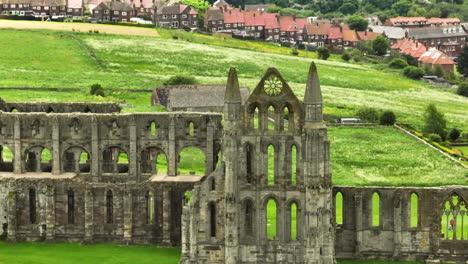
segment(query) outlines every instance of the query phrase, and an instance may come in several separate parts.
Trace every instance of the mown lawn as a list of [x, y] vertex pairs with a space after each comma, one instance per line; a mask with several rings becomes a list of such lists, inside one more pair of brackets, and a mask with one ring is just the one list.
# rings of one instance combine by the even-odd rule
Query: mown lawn
[[[180, 258], [180, 248], [160, 248], [156, 246], [124, 246], [108, 244], [87, 245], [73, 244], [54, 244], [32, 243], [26, 243], [8, 244], [0, 241], [0, 264], [92, 264], [96, 263], [103, 264], [126, 264], [130, 263], [141, 264], [151, 263], [164, 264], [177, 264]], [[338, 260], [338, 264], [356, 264], [360, 263], [371, 264], [386, 264], [395, 262], [377, 261], [379, 260], [367, 261], [360, 261]], [[418, 262], [398, 262], [404, 264], [415, 264]]]
[[[312, 58], [290, 56], [283, 50], [269, 44], [250, 42], [236, 49], [237, 40], [225, 40], [197, 35], [181, 33], [183, 40], [175, 40], [166, 32], [161, 32], [162, 38], [79, 33], [42, 30], [22, 30], [0, 29], [0, 46], [4, 52], [0, 56], [0, 87], [51, 87], [68, 88], [72, 87], [86, 89], [96, 82], [107, 88], [127, 88], [152, 89], [173, 75], [186, 74], [196, 76], [201, 83], [220, 84], [225, 83], [228, 68], [234, 66], [238, 68], [241, 85], [253, 89], [268, 67], [277, 67], [297, 94], [299, 98], [303, 97], [308, 68]], [[366, 106], [395, 111], [399, 122], [409, 123], [419, 128], [422, 126], [421, 116], [428, 103], [435, 103], [440, 110], [446, 114], [450, 127], [457, 127], [463, 130], [468, 130], [468, 100], [445, 90], [433, 88], [422, 82], [407, 79], [395, 70], [377, 70], [372, 65], [347, 63], [336, 61], [316, 60], [322, 85], [325, 105], [324, 110], [326, 114], [341, 116], [353, 116], [357, 109]], [[110, 101], [125, 101], [138, 106], [128, 111], [153, 111], [156, 109], [148, 108], [150, 94], [137, 95], [138, 99], [131, 99], [132, 94], [113, 94]], [[36, 99], [43, 100], [77, 101], [83, 98], [87, 99], [84, 90], [65, 96], [50, 94], [50, 92], [36, 93]], [[75, 40], [68, 38], [70, 34], [82, 39], [94, 52], [106, 68], [101, 68]], [[0, 95], [8, 100], [23, 100], [28, 99], [13, 93], [5, 94], [0, 90]]]

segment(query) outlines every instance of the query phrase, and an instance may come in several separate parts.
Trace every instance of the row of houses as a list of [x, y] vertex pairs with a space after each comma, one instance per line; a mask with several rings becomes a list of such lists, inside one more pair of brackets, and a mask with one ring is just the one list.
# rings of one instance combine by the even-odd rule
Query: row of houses
[[458, 18], [437, 18], [433, 17], [428, 19], [424, 17], [404, 17], [398, 16], [400, 17], [389, 18], [385, 21], [384, 26], [400, 27], [405, 28], [427, 27], [436, 26], [456, 26], [461, 24], [460, 19]]
[[433, 47], [427, 47], [423, 44], [413, 38], [405, 38], [395, 42], [391, 47], [392, 50], [395, 50], [402, 54], [410, 56], [416, 59], [420, 65], [428, 65], [434, 69], [436, 65], [440, 65], [444, 71], [453, 72], [455, 63], [447, 54]]
[[84, 7], [84, 3], [80, 0], [0, 0], [0, 14], [14, 15], [25, 16], [48, 17], [79, 17], [83, 16]]

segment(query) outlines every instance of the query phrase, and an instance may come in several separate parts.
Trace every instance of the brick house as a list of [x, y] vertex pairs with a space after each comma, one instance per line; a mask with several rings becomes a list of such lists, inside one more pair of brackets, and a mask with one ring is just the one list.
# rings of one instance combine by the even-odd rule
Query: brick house
[[205, 15], [205, 28], [210, 32], [222, 31], [225, 29], [224, 26], [224, 14], [223, 14], [225, 10], [223, 7], [214, 7], [207, 9]]
[[107, 2], [102, 2], [95, 7], [93, 11], [93, 17], [100, 21], [124, 22], [129, 22], [130, 18], [134, 17], [134, 10], [132, 6], [125, 2], [113, 1], [105, 1]]
[[343, 31], [342, 27], [330, 27], [328, 30], [328, 46], [336, 50], [343, 50]]
[[3, 14], [8, 14], [24, 16], [28, 16], [33, 14], [33, 12], [30, 0], [0, 0], [0, 13]]
[[443, 52], [438, 50], [435, 48], [429, 48], [426, 52], [421, 55], [418, 60], [419, 63], [425, 65], [429, 65], [434, 70], [436, 65], [440, 65], [444, 71], [449, 72], [453, 72], [455, 63], [448, 55]]
[[198, 13], [193, 7], [179, 3], [175, 3], [175, 4], [162, 7], [156, 14], [157, 18], [157, 22], [156, 23], [158, 27], [170, 28], [174, 29], [193, 28], [198, 28]]
[[279, 17], [280, 29], [280, 41], [283, 43], [287, 44], [287, 43], [291, 44], [297, 41], [298, 40], [302, 41], [303, 39], [303, 30], [306, 24], [307, 20], [308, 19], [302, 18], [297, 18], [293, 15], [294, 16], [281, 16]]
[[402, 17], [398, 16], [400, 17], [388, 18], [384, 24], [384, 26], [402, 27], [406, 28], [413, 27], [423, 27], [428, 25], [427, 23], [427, 19], [424, 17]]
[[84, 8], [83, 10], [84, 4], [82, 0], [68, 0], [66, 11], [66, 16], [69, 17], [80, 17], [84, 15]]
[[279, 25], [280, 19], [279, 21], [280, 14], [278, 13], [266, 13], [264, 14], [263, 14], [265, 21], [265, 40], [271, 42], [279, 42], [280, 40], [280, 23]]
[[33, 12], [33, 15], [37, 17], [51, 17], [66, 16], [67, 2], [64, 0], [31, 0], [31, 4]]
[[417, 40], [423, 44], [428, 47], [433, 47], [439, 50], [446, 52], [449, 56], [453, 57], [457, 57], [460, 55], [462, 47], [465, 45], [467, 34], [466, 30], [461, 26], [434, 26], [432, 27], [419, 28], [411, 29], [407, 29], [406, 37], [413, 38]]
[[333, 24], [325, 23], [327, 24], [314, 23], [312, 24], [306, 24], [304, 27], [304, 41], [305, 41], [309, 44], [311, 44], [318, 47], [327, 45], [328, 41], [329, 28], [331, 28]]
[[242, 30], [246, 29], [245, 28], [245, 22], [244, 13], [239, 9], [229, 9], [223, 12], [223, 21], [224, 31], [232, 32]]
[[158, 6], [159, 0], [157, 4], [154, 0], [130, 0], [129, 4], [133, 7], [135, 13], [133, 14], [137, 17], [146, 15], [150, 17], [153, 21], [154, 19], [154, 13], [155, 9], [159, 10]]
[[264, 40], [265, 38], [265, 20], [264, 15], [257, 11], [244, 11], [245, 29], [246, 33], [250, 35], [254, 36], [255, 39], [260, 40]]
[[358, 35], [356, 31], [348, 29], [343, 28], [343, 47], [346, 48], [358, 48], [359, 46], [360, 40]]

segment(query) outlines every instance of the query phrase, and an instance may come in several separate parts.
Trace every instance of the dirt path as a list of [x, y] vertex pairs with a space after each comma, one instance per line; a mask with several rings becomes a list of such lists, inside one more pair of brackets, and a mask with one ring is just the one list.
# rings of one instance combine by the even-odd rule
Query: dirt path
[[92, 24], [86, 23], [73, 23], [51, 22], [27, 21], [0, 20], [0, 28], [6, 28], [29, 29], [43, 29], [58, 30], [86, 32], [97, 30], [101, 33], [128, 35], [151, 36], [158, 37], [159, 35], [155, 29], [123, 26], [111, 25]]

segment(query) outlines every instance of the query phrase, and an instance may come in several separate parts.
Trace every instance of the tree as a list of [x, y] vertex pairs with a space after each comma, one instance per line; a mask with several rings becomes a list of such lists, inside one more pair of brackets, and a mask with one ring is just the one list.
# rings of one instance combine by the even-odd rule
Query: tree
[[366, 107], [359, 109], [356, 114], [357, 117], [362, 121], [368, 123], [377, 123], [379, 120], [379, 116], [378, 112], [375, 108], [369, 107]]
[[392, 9], [395, 10], [396, 13], [401, 16], [406, 16], [408, 12], [413, 5], [413, 3], [407, 0], [400, 0], [392, 5]]
[[458, 56], [457, 68], [458, 72], [466, 77], [467, 75], [468, 77], [468, 47], [466, 44], [463, 48], [461, 53], [459, 57]]
[[176, 75], [171, 77], [162, 84], [165, 85], [190, 85], [197, 84], [197, 80], [194, 77], [190, 76], [180, 75]]
[[349, 16], [345, 21], [345, 22], [349, 27], [352, 30], [363, 31], [367, 30], [368, 26], [368, 20], [358, 15], [351, 15], [353, 16]]
[[377, 36], [372, 42], [372, 47], [374, 51], [377, 55], [385, 55], [390, 46], [390, 42], [386, 37], [382, 36]]
[[346, 15], [353, 14], [357, 11], [357, 6], [352, 3], [348, 2], [345, 2], [339, 9], [338, 11]]
[[281, 8], [277, 6], [271, 6], [267, 8], [266, 12], [269, 13], [279, 13], [281, 10]]
[[424, 121], [425, 125], [423, 130], [428, 133], [432, 133], [437, 134], [444, 140], [445, 140], [447, 133], [446, 122], [445, 118], [443, 114], [439, 112], [434, 104], [429, 104], [426, 109], [424, 115]]
[[341, 57], [343, 60], [348, 62], [351, 58], [350, 54], [348, 52], [344, 52]]
[[322, 46], [317, 49], [318, 57], [321, 59], [326, 60], [328, 59], [330, 55], [330, 51], [328, 47], [326, 46]]
[[105, 95], [104, 90], [100, 84], [93, 84], [90, 88], [90, 94], [93, 95], [104, 97]]
[[413, 5], [410, 9], [407, 14], [407, 16], [412, 17], [420, 17], [418, 16], [426, 17], [427, 15], [427, 10], [424, 8], [417, 5]]
[[205, 10], [209, 8], [211, 6], [209, 2], [204, 0], [181, 0], [182, 3], [186, 5], [192, 6], [199, 14], [199, 16], [204, 16]]
[[457, 94], [465, 97], [468, 97], [468, 82], [463, 82], [458, 85]]
[[460, 132], [458, 129], [454, 128], [450, 131], [449, 136], [450, 140], [455, 141], [459, 138], [461, 133]]
[[396, 123], [396, 118], [395, 114], [391, 111], [385, 111], [385, 113], [384, 111], [380, 117], [380, 121], [379, 119], [381, 125], [385, 125], [390, 126]]
[[414, 79], [418, 79], [422, 77], [424, 74], [424, 70], [421, 68], [420, 68], [413, 66], [408, 66], [404, 68], [403, 73], [406, 77]]

